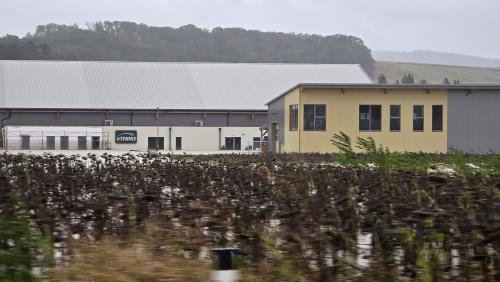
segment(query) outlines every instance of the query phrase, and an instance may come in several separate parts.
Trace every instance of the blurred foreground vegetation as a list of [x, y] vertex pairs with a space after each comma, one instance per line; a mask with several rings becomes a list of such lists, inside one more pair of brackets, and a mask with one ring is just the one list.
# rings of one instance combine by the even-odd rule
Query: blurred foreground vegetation
[[[216, 247], [239, 247], [244, 254], [236, 259], [245, 281], [443, 281], [498, 281], [500, 265], [500, 171], [498, 155], [470, 155], [457, 151], [448, 155], [390, 153], [367, 138], [351, 142], [347, 136], [338, 133], [332, 140], [342, 150], [340, 154], [227, 155], [211, 156], [135, 155], [110, 156], [0, 155], [0, 281], [50, 280], [56, 281], [208, 281], [212, 256], [209, 250]], [[362, 154], [354, 154], [348, 147], [359, 146], [365, 150]]]

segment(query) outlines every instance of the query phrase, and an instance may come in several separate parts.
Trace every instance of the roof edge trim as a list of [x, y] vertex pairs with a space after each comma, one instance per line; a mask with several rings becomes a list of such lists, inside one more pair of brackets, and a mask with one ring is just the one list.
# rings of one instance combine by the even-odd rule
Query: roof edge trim
[[300, 87], [304, 88], [317, 89], [339, 89], [343, 88], [350, 89], [397, 89], [408, 90], [413, 89], [420, 90], [500, 90], [500, 84], [459, 84], [455, 85], [441, 84], [377, 84], [373, 83], [359, 84], [346, 84], [324, 83], [299, 83], [271, 100], [265, 104], [267, 106], [273, 103], [282, 97], [288, 94], [294, 90]]

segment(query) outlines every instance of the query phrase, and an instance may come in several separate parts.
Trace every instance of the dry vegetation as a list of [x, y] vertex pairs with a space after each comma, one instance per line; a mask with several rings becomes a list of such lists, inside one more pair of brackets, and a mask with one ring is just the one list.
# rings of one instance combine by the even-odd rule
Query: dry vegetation
[[47, 275], [47, 281], [66, 281], [85, 282], [89, 281], [102, 282], [114, 281], [118, 282], [133, 281], [206, 281], [210, 274], [210, 263], [194, 260], [189, 260], [174, 256], [160, 255], [153, 255], [151, 250], [146, 243], [130, 242], [122, 242], [118, 240], [108, 239], [95, 242], [85, 241], [71, 244], [72, 251], [71, 258], [68, 263], [62, 264], [50, 269]]
[[[88, 157], [1, 155], [0, 170], [0, 223], [9, 226], [28, 219], [34, 240], [10, 243], [9, 238], [26, 231], [20, 223], [18, 233], [0, 233], [0, 249], [13, 255], [31, 252], [35, 256], [22, 262], [28, 267], [43, 266], [43, 276], [52, 281], [207, 281], [211, 265], [209, 248], [237, 245], [244, 255], [236, 259], [246, 281], [393, 281], [415, 280], [428, 281], [452, 280], [457, 281], [498, 281], [500, 265], [500, 182], [498, 156], [434, 155], [413, 154], [406, 158], [424, 163], [454, 161], [455, 170], [463, 169], [463, 173], [430, 172], [419, 167], [409, 167], [404, 155], [396, 155], [374, 150], [373, 154], [355, 156], [339, 155], [333, 156], [344, 165], [331, 162], [332, 155], [183, 156], [153, 155], [93, 156]], [[13, 275], [24, 268], [1, 266], [0, 275]], [[485, 169], [468, 170], [464, 163], [480, 161]], [[367, 167], [365, 162], [354, 162], [352, 158], [376, 163], [376, 167]]]

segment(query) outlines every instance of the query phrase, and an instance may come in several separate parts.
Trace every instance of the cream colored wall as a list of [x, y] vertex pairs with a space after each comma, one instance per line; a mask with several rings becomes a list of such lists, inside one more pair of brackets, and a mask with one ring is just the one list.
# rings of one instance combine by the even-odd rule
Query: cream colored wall
[[[342, 131], [349, 135], [354, 141], [357, 136], [364, 137], [373, 137], [377, 143], [389, 148], [393, 151], [434, 152], [447, 152], [447, 95], [446, 90], [433, 90], [428, 93], [424, 90], [390, 90], [386, 93], [381, 89], [346, 89], [343, 94], [340, 89], [304, 89], [300, 97], [301, 103], [299, 114], [300, 128], [303, 123], [303, 104], [326, 104], [327, 117], [326, 122], [326, 131], [322, 132], [316, 131], [301, 131], [300, 136], [300, 152], [336, 152], [336, 147], [332, 145], [330, 140], [333, 134]], [[359, 132], [359, 106], [362, 104], [382, 105], [382, 130], [378, 132]], [[389, 105], [401, 105], [401, 132], [389, 132]], [[413, 105], [424, 105], [424, 132], [413, 132]], [[443, 105], [443, 132], [432, 132], [432, 105]], [[285, 139], [286, 148], [288, 152], [298, 152], [298, 138]], [[285, 102], [287, 113], [289, 104]]]
[[[159, 137], [164, 137], [165, 143], [165, 150], [169, 150], [169, 141], [173, 152], [175, 149], [175, 143], [176, 137], [182, 137], [182, 151], [219, 151], [219, 127], [172, 127], [171, 140], [169, 138], [169, 127], [159, 127]], [[158, 129], [154, 126], [127, 126], [121, 127], [113, 126], [111, 127], [103, 127], [103, 132], [107, 132], [109, 135], [111, 149], [116, 150], [129, 150], [146, 151], [148, 147], [148, 137], [156, 137]], [[252, 145], [253, 137], [260, 137], [260, 130], [256, 127], [221, 127], [221, 145], [225, 145], [225, 137], [241, 137], [241, 146], [243, 151], [248, 145]], [[137, 130], [138, 140], [136, 144], [119, 144], [115, 143], [115, 130]]]
[[[283, 146], [284, 152], [298, 152], [299, 146], [298, 148], [299, 142], [299, 131], [290, 131], [290, 107], [288, 106], [295, 104], [299, 104], [299, 99], [300, 91], [299, 87], [285, 96], [285, 111], [284, 109], [285, 117], [285, 123], [282, 129], [281, 129], [285, 137], [285, 141]], [[299, 106], [299, 130], [301, 130], [302, 125], [302, 121], [300, 117], [302, 109]]]
[[[182, 137], [182, 151], [215, 151], [219, 150], [219, 127], [172, 127], [172, 150], [175, 150], [175, 143], [176, 137]], [[253, 137], [260, 137], [260, 132], [259, 128], [253, 127], [221, 127], [221, 145], [225, 146], [225, 137], [241, 137], [241, 149], [244, 150], [248, 146], [253, 145]], [[168, 150], [168, 141], [165, 149]]]
[[[148, 146], [148, 137], [157, 137], [157, 132], [156, 127], [150, 126], [107, 126], [103, 128], [103, 132], [106, 132], [109, 137], [110, 145], [110, 149], [115, 150], [129, 150], [146, 151]], [[133, 144], [119, 144], [115, 143], [115, 130], [137, 130], [137, 143]], [[159, 127], [159, 131], [158, 136], [165, 137], [165, 148], [168, 149], [168, 127]]]

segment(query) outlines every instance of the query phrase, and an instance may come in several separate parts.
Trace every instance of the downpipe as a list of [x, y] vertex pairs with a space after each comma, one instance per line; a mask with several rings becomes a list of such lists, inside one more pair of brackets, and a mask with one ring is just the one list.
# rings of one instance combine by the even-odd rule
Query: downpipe
[[2, 143], [0, 147], [4, 149], [6, 149], [5, 148], [4, 144], [6, 140], [5, 141], [4, 134], [4, 122], [7, 120], [11, 119], [12, 113], [13, 112], [9, 111], [7, 113], [7, 117], [4, 118], [0, 120], [0, 139], [1, 143]]

